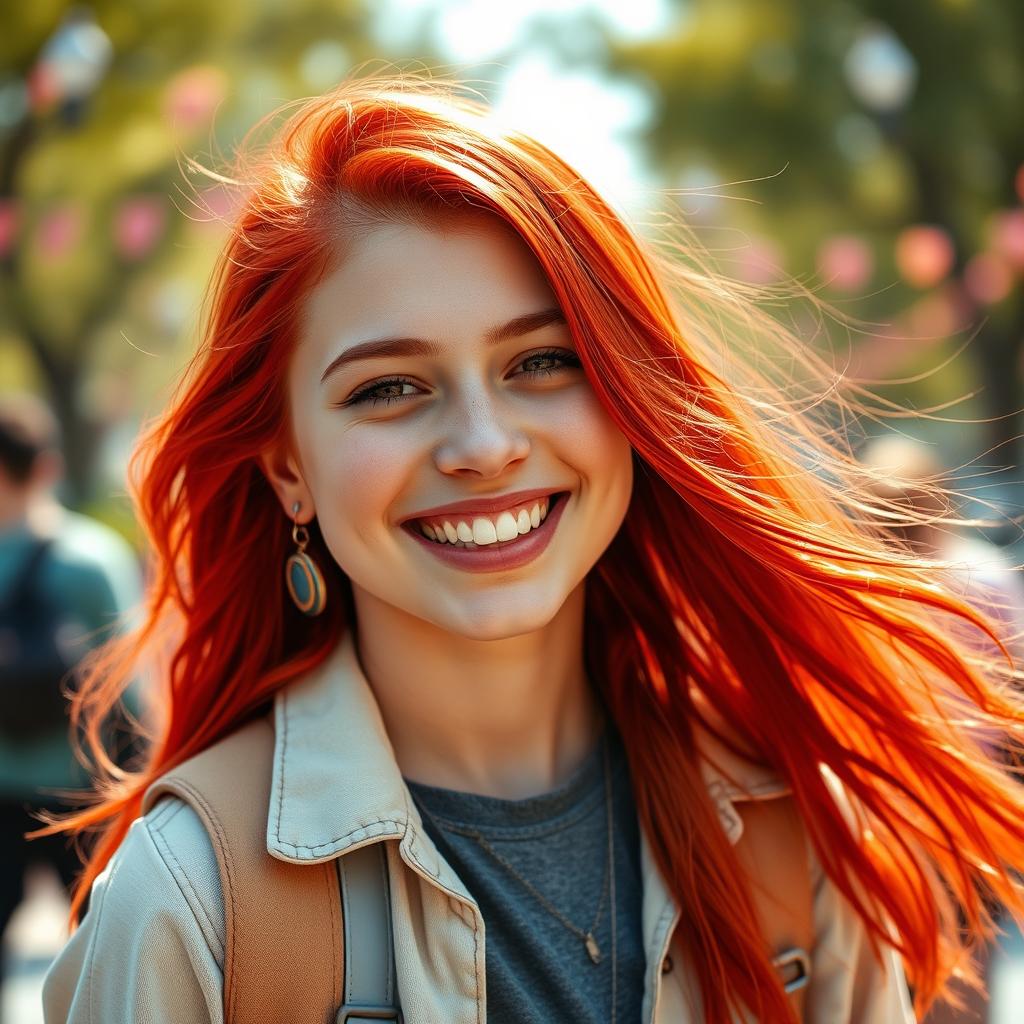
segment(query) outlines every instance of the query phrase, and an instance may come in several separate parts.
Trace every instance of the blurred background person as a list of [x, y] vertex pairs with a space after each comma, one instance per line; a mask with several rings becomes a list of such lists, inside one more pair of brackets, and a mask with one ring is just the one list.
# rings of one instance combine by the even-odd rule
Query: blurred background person
[[32, 862], [52, 866], [66, 889], [79, 869], [78, 853], [60, 837], [26, 841], [25, 833], [40, 827], [33, 810], [67, 808], [57, 793], [88, 787], [89, 777], [72, 753], [63, 687], [73, 682], [68, 674], [87, 651], [105, 638], [140, 598], [141, 582], [137, 559], [129, 544], [112, 528], [64, 507], [53, 492], [64, 471], [56, 419], [44, 402], [30, 394], [0, 394], [0, 936], [24, 897], [26, 870]]

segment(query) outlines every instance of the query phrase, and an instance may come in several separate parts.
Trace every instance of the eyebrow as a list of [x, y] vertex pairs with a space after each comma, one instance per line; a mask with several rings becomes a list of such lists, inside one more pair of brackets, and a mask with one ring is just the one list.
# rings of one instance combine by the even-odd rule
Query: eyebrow
[[[438, 356], [443, 348], [430, 340], [412, 337], [386, 337], [364, 341], [347, 349], [331, 361], [321, 376], [321, 384], [342, 367], [359, 360], [417, 356]], [[537, 312], [523, 315], [488, 330], [484, 335], [485, 342], [494, 345], [525, 335], [553, 323], [567, 323], [561, 309], [550, 308]]]

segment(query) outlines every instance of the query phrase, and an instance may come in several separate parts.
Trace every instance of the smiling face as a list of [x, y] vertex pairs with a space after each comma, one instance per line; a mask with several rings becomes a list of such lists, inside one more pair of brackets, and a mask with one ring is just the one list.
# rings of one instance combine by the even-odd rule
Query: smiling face
[[[482, 640], [521, 635], [548, 624], [610, 543], [624, 519], [632, 489], [631, 447], [592, 392], [550, 286], [531, 251], [512, 229], [490, 215], [473, 213], [438, 227], [404, 222], [370, 227], [305, 300], [301, 333], [286, 380], [296, 450], [265, 453], [264, 468], [290, 517], [294, 501], [302, 502], [299, 523], [316, 517], [327, 547], [352, 584], [357, 609], [376, 601], [453, 633]], [[564, 492], [535, 533], [544, 499], [504, 500], [519, 491]], [[433, 524], [442, 537], [446, 520], [461, 540], [458, 545], [427, 539], [421, 523]], [[367, 358], [362, 344], [372, 341], [391, 354]], [[463, 511], [423, 514], [440, 506], [466, 502]], [[360, 346], [363, 358], [340, 359]]]

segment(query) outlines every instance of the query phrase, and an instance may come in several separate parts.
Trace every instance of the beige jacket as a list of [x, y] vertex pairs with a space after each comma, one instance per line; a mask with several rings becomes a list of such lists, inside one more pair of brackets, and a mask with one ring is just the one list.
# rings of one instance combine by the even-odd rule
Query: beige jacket
[[[399, 993], [406, 1024], [486, 1024], [485, 927], [478, 905], [427, 835], [397, 765], [375, 700], [348, 636], [327, 662], [277, 695], [275, 706], [275, 752], [266, 846], [272, 856], [302, 864], [333, 858], [368, 839], [387, 840]], [[122, 845], [94, 885], [88, 914], [49, 970], [44, 987], [45, 1022], [81, 1024], [222, 1024], [224, 913], [217, 865], [210, 841], [193, 810], [177, 798], [169, 796], [133, 823]], [[879, 966], [870, 953], [861, 923], [811, 856], [815, 939], [804, 1013], [807, 1024], [907, 1024], [913, 1022], [901, 966], [890, 950]], [[647, 964], [642, 1024], [701, 1024], [697, 987], [681, 947], [687, 930], [642, 837], [643, 892], [642, 921]], [[735, 844], [744, 828], [734, 805], [743, 799], [771, 799], [787, 792], [779, 781], [764, 773], [749, 773], [742, 792], [709, 767], [706, 779], [728, 836]]]

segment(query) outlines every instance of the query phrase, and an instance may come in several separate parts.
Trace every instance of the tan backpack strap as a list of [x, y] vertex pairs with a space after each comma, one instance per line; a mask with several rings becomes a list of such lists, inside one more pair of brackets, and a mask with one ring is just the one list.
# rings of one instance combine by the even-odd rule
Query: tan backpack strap
[[275, 733], [270, 717], [252, 721], [154, 782], [144, 795], [143, 812], [148, 811], [162, 794], [174, 794], [194, 808], [208, 831], [219, 866], [225, 909], [224, 1024], [274, 1024], [286, 1020], [332, 1024], [342, 998], [343, 939], [338, 881], [335, 862], [301, 865], [275, 859], [267, 852], [266, 837]]

